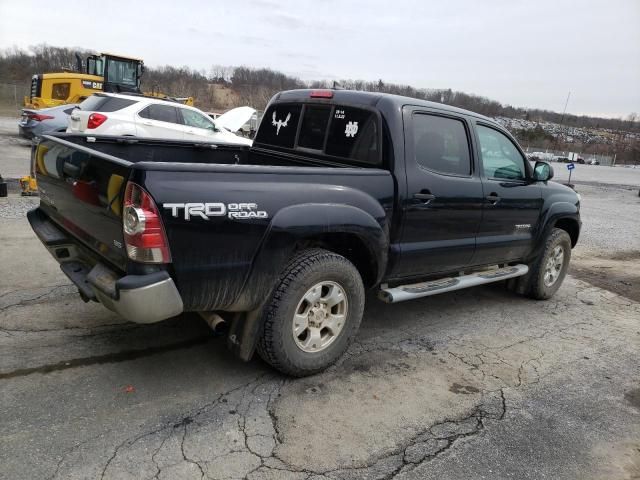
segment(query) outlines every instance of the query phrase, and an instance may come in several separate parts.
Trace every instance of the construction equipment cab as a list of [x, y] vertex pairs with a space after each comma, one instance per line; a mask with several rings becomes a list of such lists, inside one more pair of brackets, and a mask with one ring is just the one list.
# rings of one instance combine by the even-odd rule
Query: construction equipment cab
[[124, 56], [104, 53], [99, 55], [90, 55], [85, 62], [86, 66], [83, 70], [82, 59], [77, 55], [77, 62], [76, 71], [66, 71], [33, 75], [31, 83], [30, 95], [23, 100], [26, 108], [37, 109], [72, 103], [79, 103], [94, 93], [103, 91], [114, 92], [141, 93], [140, 86], [144, 69], [143, 60]]
[[139, 59], [103, 53], [99, 55], [93, 55], [87, 58], [87, 74], [103, 77], [102, 90], [106, 92], [119, 93], [141, 93], [140, 89], [141, 77], [144, 71], [143, 61]]

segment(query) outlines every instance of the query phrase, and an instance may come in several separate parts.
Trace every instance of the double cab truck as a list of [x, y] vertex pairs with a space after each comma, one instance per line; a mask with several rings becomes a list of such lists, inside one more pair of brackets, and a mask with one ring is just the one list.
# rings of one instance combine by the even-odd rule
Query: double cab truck
[[153, 323], [187, 312], [199, 312], [211, 325], [226, 324], [227, 345], [239, 357], [248, 361], [256, 351], [274, 368], [293, 376], [311, 375], [328, 367], [342, 355], [357, 332], [363, 315], [366, 289], [374, 290], [381, 301], [394, 303], [498, 281], [514, 292], [536, 299], [549, 299], [562, 284], [581, 228], [579, 196], [572, 189], [551, 181], [553, 169], [547, 162], [530, 163], [513, 137], [495, 121], [471, 112], [436, 103], [385, 94], [337, 90], [296, 90], [277, 93], [269, 103], [252, 147], [123, 137], [106, 137], [61, 133], [44, 136], [31, 152], [40, 192], [40, 206], [27, 214], [33, 229], [86, 301], [97, 301], [132, 322]]

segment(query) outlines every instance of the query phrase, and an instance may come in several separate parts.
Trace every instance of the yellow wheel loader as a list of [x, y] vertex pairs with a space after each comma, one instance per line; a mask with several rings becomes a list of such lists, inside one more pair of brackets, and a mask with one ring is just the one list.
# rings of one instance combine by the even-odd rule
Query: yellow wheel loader
[[[175, 98], [160, 92], [154, 88], [152, 92], [141, 92], [141, 77], [144, 71], [144, 65], [141, 59], [106, 53], [98, 55], [92, 55], [86, 58], [86, 68], [83, 73], [82, 58], [76, 53], [77, 65], [77, 71], [67, 71], [52, 73], [36, 74], [32, 76], [29, 96], [24, 98], [24, 107], [31, 109], [39, 109], [66, 104], [79, 103], [96, 92], [102, 92], [142, 94], [159, 98], [171, 99], [193, 107], [193, 97]], [[31, 175], [20, 178], [20, 185], [22, 189], [22, 195], [37, 195], [37, 186], [33, 171]]]
[[[103, 91], [117, 93], [137, 93], [162, 98], [173, 98], [165, 94], [155, 91], [144, 93], [140, 90], [141, 77], [144, 71], [143, 60], [135, 58], [105, 53], [98, 55], [91, 55], [86, 60], [86, 67], [83, 71], [81, 58], [77, 55], [77, 71], [67, 71], [51, 73], [36, 74], [32, 77], [29, 96], [24, 98], [24, 107], [32, 109], [37, 109], [72, 103], [79, 103], [94, 93]], [[175, 100], [193, 106], [193, 97], [183, 97]]]

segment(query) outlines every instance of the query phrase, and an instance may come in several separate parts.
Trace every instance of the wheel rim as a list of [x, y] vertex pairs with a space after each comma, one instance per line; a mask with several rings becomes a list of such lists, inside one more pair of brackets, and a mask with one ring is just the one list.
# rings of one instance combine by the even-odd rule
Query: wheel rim
[[335, 341], [343, 329], [346, 321], [348, 309], [348, 301], [345, 291], [341, 285], [332, 281], [323, 281], [314, 285], [304, 294], [295, 311], [292, 324], [292, 332], [295, 343], [302, 351], [309, 353], [316, 353], [325, 349]]
[[554, 285], [560, 276], [564, 262], [564, 251], [563, 247], [558, 245], [553, 250], [550, 256], [547, 261], [545, 268], [544, 275], [544, 284], [548, 287]]

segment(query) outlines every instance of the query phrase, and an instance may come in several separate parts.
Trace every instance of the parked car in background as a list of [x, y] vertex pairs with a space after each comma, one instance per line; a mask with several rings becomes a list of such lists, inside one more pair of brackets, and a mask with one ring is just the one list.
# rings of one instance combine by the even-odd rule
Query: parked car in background
[[[235, 133], [252, 139], [255, 135], [262, 117], [262, 111], [258, 111], [254, 110], [254, 112], [249, 119], [236, 130], [231, 130]], [[224, 114], [216, 112], [205, 112], [209, 117], [215, 121]], [[242, 108], [251, 108], [249, 107], [239, 107]]]
[[23, 109], [21, 113], [21, 118], [18, 124], [19, 131], [19, 135], [25, 138], [31, 139], [40, 136], [45, 133], [53, 131], [64, 131], [66, 130], [71, 112], [76, 108], [77, 104], [67, 104], [38, 110], [30, 109]]
[[233, 133], [249, 120], [256, 110], [250, 107], [240, 107], [229, 111], [214, 120], [201, 110], [172, 101], [138, 95], [130, 95], [106, 93], [97, 93], [86, 99], [71, 114], [67, 132], [103, 135], [126, 136], [179, 140], [193, 140], [203, 142], [251, 145], [251, 140], [239, 136]]

